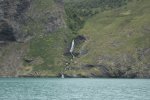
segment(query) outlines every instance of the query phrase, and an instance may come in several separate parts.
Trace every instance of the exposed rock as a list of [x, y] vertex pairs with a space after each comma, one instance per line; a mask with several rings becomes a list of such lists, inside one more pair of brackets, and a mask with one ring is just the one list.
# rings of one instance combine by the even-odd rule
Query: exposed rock
[[33, 61], [33, 59], [25, 58], [24, 57], [24, 61], [28, 63], [34, 62]]
[[0, 41], [16, 41], [15, 32], [14, 34], [12, 26], [8, 24], [8, 22], [4, 20], [0, 20]]
[[[39, 35], [46, 35], [50, 33], [54, 32], [62, 28], [66, 27], [64, 19], [64, 13], [63, 4], [62, 0], [58, 0], [54, 3], [56, 3], [54, 7], [51, 7], [51, 10], [49, 10], [42, 12], [41, 13], [40, 8], [34, 8], [37, 4], [38, 0], [0, 0], [0, 76], [18, 76], [19, 71], [24, 67], [24, 62], [26, 62], [29, 64], [35, 64], [35, 65], [43, 63], [43, 59], [41, 58], [28, 59], [24, 59], [24, 55], [25, 57], [30, 48], [30, 41], [35, 37], [39, 37]], [[39, 29], [38, 24], [41, 28], [41, 32], [37, 33], [36, 29]], [[34, 76], [38, 75], [40, 74], [34, 74], [36, 75]], [[38, 25], [35, 27], [33, 26]], [[45, 19], [45, 20], [42, 19], [46, 18]]]
[[86, 38], [82, 35], [78, 35], [74, 40], [75, 40], [75, 44], [78, 45], [84, 42], [85, 42]]
[[16, 41], [18, 40], [23, 41], [24, 39], [24, 35], [25, 33], [20, 30], [21, 26], [26, 22], [27, 18], [26, 14], [25, 14], [28, 9], [30, 5], [30, 0], [12, 0], [14, 1], [7, 0], [3, 0], [1, 1], [0, 2], [1, 16], [0, 21], [1, 19], [0, 24], [0, 34], [2, 39], [3, 37], [3, 40], [10, 41]]
[[[78, 35], [78, 36], [74, 38], [75, 44], [75, 49], [72, 54], [76, 57], [77, 57], [81, 54], [82, 55], [87, 53], [87, 51], [81, 50], [83, 51], [79, 51], [80, 47], [86, 40], [86, 38], [84, 36], [80, 35]], [[70, 48], [69, 49], [70, 45], [69, 45], [64, 54], [66, 56], [71, 56], [71, 53], [69, 52]]]
[[95, 67], [95, 65], [89, 64], [85, 65], [86, 68], [91, 68]]

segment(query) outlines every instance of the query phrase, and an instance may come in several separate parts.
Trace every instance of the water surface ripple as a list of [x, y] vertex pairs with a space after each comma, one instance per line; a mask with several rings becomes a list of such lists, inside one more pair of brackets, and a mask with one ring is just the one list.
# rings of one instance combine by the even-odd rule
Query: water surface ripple
[[0, 100], [150, 100], [150, 80], [148, 79], [68, 79], [48, 78], [0, 78]]

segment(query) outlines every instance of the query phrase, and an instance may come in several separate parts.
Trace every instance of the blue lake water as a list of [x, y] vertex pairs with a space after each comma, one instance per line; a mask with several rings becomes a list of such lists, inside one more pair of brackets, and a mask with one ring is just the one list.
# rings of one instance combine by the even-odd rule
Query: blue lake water
[[0, 78], [0, 100], [150, 100], [150, 80], [146, 79], [79, 79], [68, 79], [48, 78]]

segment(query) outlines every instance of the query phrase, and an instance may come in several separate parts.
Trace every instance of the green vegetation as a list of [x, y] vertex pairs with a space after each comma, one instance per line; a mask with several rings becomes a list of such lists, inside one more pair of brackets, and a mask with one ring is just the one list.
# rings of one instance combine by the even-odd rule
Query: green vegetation
[[[144, 71], [148, 69], [148, 64], [150, 60], [150, 56], [143, 53], [142, 52], [148, 48], [150, 48], [150, 36], [149, 32], [150, 19], [149, 21], [150, 15], [150, 10], [149, 5], [150, 7], [150, 2], [147, 0], [143, 1], [144, 0], [134, 0], [127, 5], [117, 9], [107, 10], [100, 12], [87, 20], [84, 26], [81, 30], [80, 28], [79, 34], [83, 35], [89, 39], [84, 44], [84, 49], [88, 50], [88, 53], [85, 55], [75, 59], [75, 60], [77, 64], [76, 66], [80, 66], [88, 64], [97, 65], [102, 65], [106, 66], [106, 68], [112, 67], [111, 70], [112, 72], [118, 70], [117, 68], [119, 67], [119, 70], [122, 71], [126, 70], [127, 72], [127, 66], [131, 67], [135, 72], [140, 73], [144, 73]], [[120, 62], [120, 65], [115, 65]], [[142, 56], [143, 54], [143, 58], [141, 58], [141, 54]], [[132, 61], [133, 59], [133, 62], [129, 62]], [[142, 50], [140, 51], [137, 50]], [[128, 56], [126, 57], [123, 56]]]
[[103, 11], [107, 9], [111, 9], [120, 7], [124, 5], [126, 5], [127, 1], [125, 0], [66, 0], [65, 6], [65, 10], [67, 15], [67, 22], [69, 27], [72, 31], [73, 33], [77, 33], [79, 29], [81, 29], [84, 25], [84, 24], [88, 18], [89, 18], [95, 15], [99, 12]]
[[[27, 6], [26, 11], [22, 13], [23, 17], [18, 20], [24, 19], [20, 22], [18, 22], [14, 19], [10, 25], [12, 24], [12, 28], [16, 25], [14, 31], [19, 31], [15, 34], [19, 40], [2, 47], [3, 48], [0, 53], [0, 56], [5, 58], [0, 58], [0, 65], [8, 66], [6, 69], [6, 75], [11, 70], [9, 66], [11, 64], [14, 69], [13, 75], [34, 76], [58, 76], [62, 72], [66, 75], [73, 77], [140, 77], [150, 77], [150, 70], [149, 66], [150, 58], [150, 18], [150, 0], [64, 0], [64, 4], [59, 0], [33, 0], [29, 1], [30, 7]], [[72, 39], [76, 40], [75, 41], [75, 46], [73, 54], [76, 56], [72, 60], [72, 56], [69, 51]], [[19, 4], [20, 0], [15, 0], [15, 7], [12, 6], [14, 13], [18, 3]], [[23, 11], [20, 7], [19, 12]], [[2, 66], [2, 70], [1, 72], [5, 71]], [[20, 5], [24, 5], [24, 3]], [[15, 58], [14, 60], [11, 58]]]
[[[69, 38], [72, 38], [71, 34], [67, 33], [70, 31], [66, 28], [63, 28], [66, 26], [62, 26], [58, 27], [59, 26], [56, 25], [61, 23], [53, 23], [53, 19], [57, 19], [62, 17], [59, 16], [63, 16], [63, 12], [59, 12], [61, 11], [57, 4], [53, 1], [55, 0], [33, 0], [33, 4], [27, 14], [28, 14], [29, 18], [30, 18], [22, 28], [23, 31], [29, 34], [32, 38], [32, 39], [30, 42], [30, 47], [27, 54], [26, 53], [25, 58], [24, 65], [27, 67], [24, 67], [24, 72], [22, 73], [27, 74], [37, 72], [41, 74], [39, 75], [50, 76], [55, 74], [52, 74], [57, 72], [57, 74], [63, 70], [64, 68], [64, 62], [66, 58], [64, 56], [65, 49], [68, 42]], [[53, 24], [52, 28], [51, 26], [50, 28], [48, 25], [47, 23]], [[51, 30], [54, 30], [53, 32], [51, 32], [47, 31], [51, 28]], [[60, 19], [62, 24], [64, 22], [62, 22], [65, 18], [64, 19]], [[59, 27], [56, 30], [56, 31], [53, 29]], [[31, 60], [31, 62], [26, 62], [29, 60]], [[46, 28], [47, 26], [49, 27], [49, 29]]]
[[[116, 76], [120, 73], [124, 73], [125, 72], [130, 73], [134, 73], [138, 72], [141, 73], [148, 68], [146, 67], [149, 61], [150, 57], [146, 55], [140, 60], [141, 56], [141, 52], [150, 46], [150, 40], [149, 30], [148, 26], [150, 25], [149, 14], [150, 9], [148, 8], [150, 3], [148, 0], [143, 1], [139, 0], [132, 0], [132, 2], [128, 2], [127, 0], [65, 0], [65, 4], [66, 18], [65, 17], [68, 26], [70, 30], [62, 28], [55, 32], [51, 33], [47, 33], [47, 35], [43, 35], [44, 31], [42, 30], [44, 26], [43, 21], [47, 21], [48, 16], [43, 17], [41, 10], [45, 12], [53, 8], [43, 1], [40, 5], [36, 4], [35, 8], [37, 8], [34, 14], [41, 16], [41, 17], [35, 17], [37, 22], [28, 21], [29, 23], [25, 29], [35, 34], [40, 34], [33, 38], [30, 45], [30, 49], [27, 57], [35, 59], [35, 62], [29, 63], [25, 69], [31, 73], [35, 71], [40, 73], [40, 75], [47, 76], [55, 76], [59, 73], [63, 71], [66, 66], [65, 64], [69, 62], [71, 64], [68, 66], [72, 66], [76, 68], [75, 70], [71, 70], [65, 71], [65, 74], [70, 75], [79, 75], [85, 77], [94, 74], [99, 75], [103, 75], [102, 69], [97, 66], [102, 65], [108, 70], [111, 77]], [[75, 51], [79, 52], [82, 51], [87, 51], [88, 54], [80, 55], [71, 61], [69, 56], [64, 56], [66, 48], [70, 46], [71, 41], [72, 37], [76, 36], [81, 34], [87, 38], [86, 42], [75, 46]], [[93, 68], [81, 69], [86, 65], [90, 65], [94, 66]], [[34, 16], [31, 9], [30, 16]], [[51, 2], [53, 6], [55, 2]], [[140, 66], [145, 66], [143, 68]], [[38, 1], [42, 2], [41, 0]]]

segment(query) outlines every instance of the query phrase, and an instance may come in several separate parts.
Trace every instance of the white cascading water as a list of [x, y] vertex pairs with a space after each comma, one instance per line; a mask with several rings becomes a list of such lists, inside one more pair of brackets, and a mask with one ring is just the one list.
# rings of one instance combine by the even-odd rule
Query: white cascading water
[[62, 75], [61, 73], [61, 78], [65, 78], [63, 73]]
[[72, 40], [71, 49], [70, 47], [70, 52], [74, 59], [73, 51], [74, 51], [75, 42], [76, 41]]
[[[72, 40], [72, 43], [69, 51], [71, 54], [74, 59], [73, 51], [74, 51], [75, 42], [76, 41]], [[62, 79], [65, 78], [64, 74], [62, 73], [61, 72], [61, 77]], [[71, 60], [72, 60], [72, 59], [71, 58]]]

